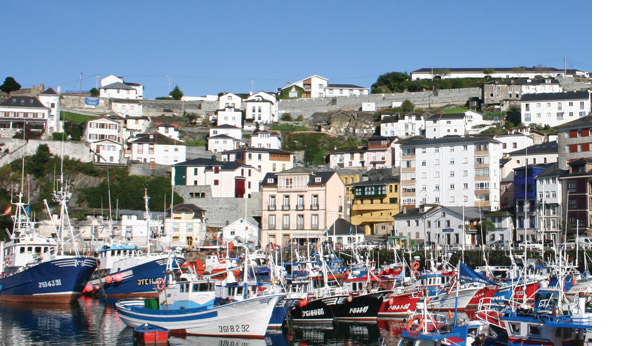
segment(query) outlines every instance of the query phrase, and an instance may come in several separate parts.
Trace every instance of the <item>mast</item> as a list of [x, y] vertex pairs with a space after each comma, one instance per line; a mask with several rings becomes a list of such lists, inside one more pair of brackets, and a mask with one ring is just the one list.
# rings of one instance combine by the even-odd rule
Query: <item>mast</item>
[[146, 236], [147, 254], [149, 257], [150, 253], [150, 227], [149, 204], [149, 197], [147, 194], [147, 188], [145, 188], [144, 191], [145, 209], [146, 229]]

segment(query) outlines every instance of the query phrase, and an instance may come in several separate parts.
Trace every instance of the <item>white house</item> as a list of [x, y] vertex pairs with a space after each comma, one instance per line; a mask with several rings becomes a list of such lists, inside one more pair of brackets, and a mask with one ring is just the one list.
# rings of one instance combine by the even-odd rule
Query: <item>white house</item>
[[60, 115], [61, 95], [55, 91], [51, 88], [48, 88], [39, 95], [38, 97], [42, 104], [49, 109], [49, 116], [47, 128], [49, 133], [62, 132], [64, 131], [60, 119]]
[[125, 117], [140, 117], [143, 115], [142, 108], [143, 108], [142, 103], [142, 99], [112, 99], [110, 103], [112, 111]]
[[500, 192], [499, 185], [501, 177], [499, 164], [501, 156], [501, 143], [488, 137], [463, 137], [448, 136], [434, 139], [417, 139], [407, 140], [401, 143], [401, 207], [417, 206], [422, 204], [431, 203], [452, 207], [473, 206], [493, 211], [500, 207]]
[[195, 248], [204, 245], [206, 237], [206, 223], [204, 215], [205, 210], [193, 204], [181, 204], [173, 206], [173, 216], [168, 210], [163, 231], [171, 238], [172, 247], [180, 246], [188, 248]]
[[252, 193], [259, 192], [259, 187], [264, 175], [254, 167], [236, 162], [224, 162], [212, 159], [202, 158], [198, 158], [179, 163], [173, 166], [171, 174], [172, 184], [179, 186], [183, 185], [190, 186], [210, 186], [212, 197], [231, 197], [242, 198], [248, 196]]
[[23, 129], [27, 123], [33, 130], [49, 134], [50, 108], [46, 107], [37, 97], [25, 96], [11, 96], [0, 103], [0, 131], [14, 131]]
[[353, 96], [363, 96], [369, 94], [369, 90], [368, 88], [350, 84], [327, 84], [325, 88], [325, 97], [330, 97]]
[[255, 224], [243, 218], [238, 219], [230, 223], [222, 229], [222, 239], [224, 243], [233, 242], [236, 244], [245, 244], [252, 243], [256, 246], [260, 245], [259, 244], [260, 238], [260, 228]]
[[534, 138], [525, 132], [519, 132], [515, 131], [507, 134], [496, 135], [492, 138], [502, 143], [501, 144], [502, 152], [503, 157], [508, 157], [509, 153], [520, 150], [535, 144]]
[[250, 146], [257, 148], [278, 149], [282, 149], [282, 142], [278, 132], [272, 131], [259, 131], [251, 135]]
[[228, 125], [240, 128], [242, 128], [243, 120], [243, 111], [240, 109], [228, 106], [227, 105], [224, 109], [220, 109], [216, 111], [217, 121], [218, 126]]
[[563, 91], [561, 84], [556, 80], [547, 79], [541, 80], [532, 80], [531, 79], [524, 81], [520, 82], [522, 95], [528, 94], [551, 93], [557, 93]]
[[244, 146], [244, 142], [242, 141], [224, 134], [218, 134], [220, 135], [210, 136], [207, 139], [207, 148], [206, 150], [212, 153], [219, 153], [232, 150], [238, 149]]
[[390, 137], [395, 136], [401, 139], [416, 136], [424, 136], [425, 123], [424, 118], [416, 115], [392, 116], [394, 115], [381, 115], [380, 134], [383, 136]]
[[279, 172], [291, 169], [294, 165], [294, 157], [293, 153], [279, 149], [253, 148], [248, 147], [244, 148], [222, 152], [222, 160], [224, 161], [237, 162], [255, 167], [263, 174], [270, 172]]
[[278, 105], [276, 96], [274, 94], [261, 91], [250, 96], [244, 100], [245, 106], [245, 121], [250, 122], [267, 124], [278, 121]]
[[89, 142], [89, 143], [106, 139], [120, 143], [122, 142], [121, 134], [123, 127], [123, 122], [116, 117], [107, 116], [93, 119], [85, 122], [84, 137], [85, 141]]
[[329, 158], [329, 168], [334, 169], [339, 168], [362, 169], [368, 167], [366, 166], [367, 150], [365, 149], [352, 149], [350, 150], [346, 150], [334, 151], [330, 153]]
[[128, 140], [129, 153], [128, 155], [130, 160], [146, 163], [165, 165], [172, 165], [186, 160], [186, 145], [182, 142], [176, 140], [165, 136], [159, 133], [152, 134], [141, 134]]
[[365, 242], [365, 230], [363, 226], [354, 225], [342, 218], [338, 218], [330, 225], [326, 233], [328, 241], [338, 249], [343, 248], [354, 248], [358, 244]]
[[211, 137], [217, 136], [220, 135], [226, 135], [230, 137], [238, 140], [242, 140], [242, 128], [231, 125], [221, 125], [214, 127], [210, 128], [209, 135]]
[[486, 239], [486, 244], [490, 245], [497, 241], [502, 241], [509, 244], [513, 241], [514, 222], [513, 215], [507, 211], [498, 210], [494, 212], [485, 214], [484, 219], [490, 222], [494, 225], [494, 229], [487, 232]]
[[463, 225], [469, 225], [468, 219], [478, 218], [479, 208], [472, 207], [458, 208], [432, 204], [423, 205], [419, 208], [405, 209], [400, 213], [394, 216], [395, 232], [395, 236], [409, 239], [415, 242], [413, 244], [434, 243], [442, 246], [457, 247], [464, 247], [474, 244], [477, 235], [468, 228], [464, 229]]
[[[146, 215], [145, 211], [141, 211], [123, 209], [119, 211], [118, 232], [117, 236], [130, 244], [145, 248], [147, 243], [148, 227], [150, 231], [149, 235], [151, 244], [163, 234], [163, 219], [164, 213], [158, 213], [150, 212], [150, 220], [148, 221], [145, 216]], [[164, 243], [169, 244], [169, 239], [165, 240], [161, 239], [161, 244]]]
[[479, 68], [438, 68], [429, 67], [416, 70], [411, 72], [411, 80], [428, 79], [472, 78], [484, 78], [487, 76], [494, 78], [528, 78], [533, 79], [538, 76], [546, 78], [553, 78], [566, 76], [578, 75], [577, 70], [565, 70], [549, 67], [524, 67], [502, 68], [489, 68], [485, 67]]
[[120, 99], [139, 100], [143, 99], [143, 84], [125, 82], [123, 78], [112, 75], [110, 75], [100, 80], [100, 98]]
[[98, 163], [107, 164], [120, 164], [125, 162], [124, 153], [124, 145], [114, 140], [106, 139], [90, 141], [90, 149], [94, 154], [94, 162]]
[[161, 124], [157, 126], [157, 132], [166, 136], [170, 138], [172, 138], [176, 140], [180, 140], [180, 132], [177, 126], [178, 125]]
[[131, 137], [133, 137], [137, 134], [146, 132], [149, 128], [151, 122], [149, 117], [143, 116], [126, 116], [124, 123], [124, 128], [122, 131], [122, 137], [124, 141]]
[[532, 124], [554, 127], [576, 120], [591, 113], [591, 103], [590, 92], [586, 91], [576, 91], [574, 92], [552, 93], [529, 94], [523, 95], [520, 101], [521, 105], [521, 120], [525, 125]]
[[283, 88], [287, 88], [294, 85], [303, 89], [303, 98], [321, 98], [326, 96], [325, 90], [328, 84], [328, 79], [317, 75], [314, 75], [298, 81], [288, 85]]
[[218, 97], [218, 109], [232, 108], [237, 109], [242, 109], [242, 98], [239, 96], [235, 94], [231, 93], [226, 93]]
[[425, 134], [426, 138], [438, 138], [451, 135], [458, 136], [463, 136], [471, 133], [473, 128], [484, 124], [483, 117], [479, 112], [468, 111], [467, 112], [454, 114], [439, 114], [431, 116], [425, 120]]
[[563, 218], [563, 203], [564, 199], [562, 182], [559, 177], [563, 173], [558, 168], [556, 164], [553, 164], [540, 173], [536, 175], [536, 190], [538, 197], [536, 202], [538, 211], [537, 220], [538, 229], [541, 231], [545, 239], [549, 239], [555, 241], [561, 241], [561, 225], [565, 218]]

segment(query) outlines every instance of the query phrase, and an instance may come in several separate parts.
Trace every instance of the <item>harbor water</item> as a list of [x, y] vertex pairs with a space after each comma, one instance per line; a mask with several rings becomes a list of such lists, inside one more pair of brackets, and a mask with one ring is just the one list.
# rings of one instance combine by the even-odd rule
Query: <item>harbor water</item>
[[[15, 304], [0, 302], [0, 345], [93, 345], [120, 346], [133, 345], [133, 329], [125, 326], [114, 307], [114, 301], [82, 297], [76, 303], [69, 305], [51, 305]], [[401, 332], [407, 324], [399, 318], [368, 323], [348, 323], [338, 322], [322, 325], [296, 325], [284, 326], [281, 331], [269, 331], [264, 340], [215, 338], [191, 336], [185, 337], [170, 336], [170, 345], [217, 345], [221, 346], [326, 345], [394, 345], [398, 342]]]

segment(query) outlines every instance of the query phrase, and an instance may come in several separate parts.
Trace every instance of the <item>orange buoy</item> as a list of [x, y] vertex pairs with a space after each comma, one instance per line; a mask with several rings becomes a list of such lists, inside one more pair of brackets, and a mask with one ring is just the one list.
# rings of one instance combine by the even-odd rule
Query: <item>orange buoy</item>
[[113, 281], [113, 277], [109, 275], [105, 277], [105, 280], [106, 284], [111, 284]]
[[120, 273], [116, 273], [118, 274], [115, 274], [114, 278], [115, 282], [121, 282], [123, 279], [123, 275]]

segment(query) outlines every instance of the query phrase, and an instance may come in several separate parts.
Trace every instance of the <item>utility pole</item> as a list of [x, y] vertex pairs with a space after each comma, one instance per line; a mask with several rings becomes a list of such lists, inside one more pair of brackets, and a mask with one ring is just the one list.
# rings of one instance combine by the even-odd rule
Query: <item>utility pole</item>
[[83, 74], [81, 71], [80, 76], [80, 93], [82, 93], [82, 84], [83, 78]]

